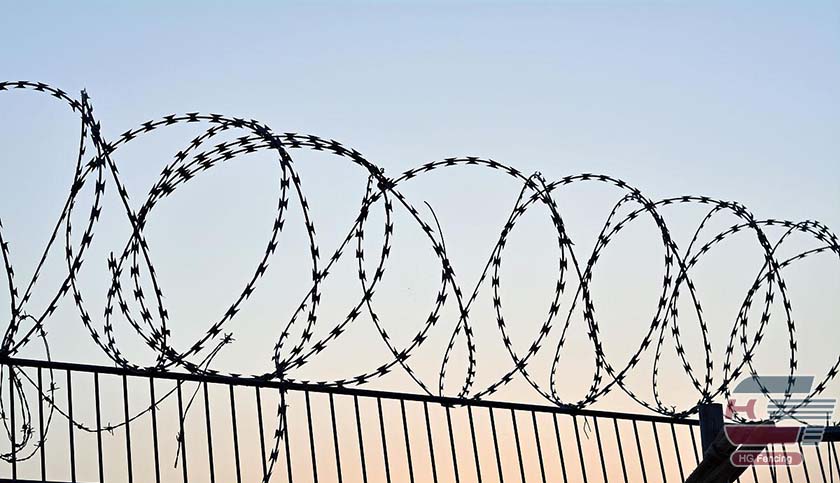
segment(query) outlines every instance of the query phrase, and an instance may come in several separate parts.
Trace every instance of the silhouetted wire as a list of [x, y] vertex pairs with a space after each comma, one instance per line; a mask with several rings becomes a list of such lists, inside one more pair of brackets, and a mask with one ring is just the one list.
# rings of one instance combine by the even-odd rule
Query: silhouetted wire
[[[462, 331], [467, 352], [467, 366], [457, 398], [487, 398], [519, 375], [550, 404], [580, 408], [592, 405], [616, 386], [649, 411], [681, 418], [695, 413], [698, 404], [729, 396], [731, 385], [746, 373], [758, 374], [752, 360], [769, 324], [774, 299], [781, 298], [788, 335], [788, 394], [798, 367], [796, 329], [782, 269], [815, 253], [840, 253], [837, 236], [819, 221], [757, 220], [741, 203], [700, 196], [684, 196], [653, 201], [623, 180], [606, 175], [583, 173], [548, 182], [539, 172], [527, 176], [515, 168], [490, 159], [462, 157], [427, 163], [391, 178], [357, 151], [332, 140], [293, 133], [276, 133], [258, 121], [213, 114], [188, 113], [151, 120], [123, 133], [113, 143], [105, 140], [86, 91], [76, 100], [61, 90], [39, 82], [0, 82], [0, 91], [28, 90], [44, 93], [64, 102], [82, 119], [72, 187], [33, 276], [21, 294], [0, 219], [0, 245], [11, 297], [11, 318], [0, 349], [3, 356], [12, 357], [36, 338], [44, 345], [44, 358], [51, 359], [45, 324], [63, 299], [71, 296], [91, 340], [118, 366], [135, 370], [170, 371], [177, 368], [198, 374], [220, 374], [210, 367], [215, 356], [235, 339], [222, 330], [232, 321], [270, 267], [292, 198], [299, 205], [307, 233], [311, 268], [311, 286], [280, 333], [273, 352], [274, 372], [252, 376], [260, 379], [342, 386], [365, 385], [401, 367], [425, 394], [433, 393], [409, 362], [411, 355], [427, 340], [447, 301], [454, 299], [459, 315], [442, 356], [436, 392], [444, 396], [447, 369]], [[170, 345], [169, 315], [143, 232], [155, 205], [201, 173], [246, 153], [275, 151], [280, 167], [280, 192], [268, 244], [250, 279], [226, 312], [187, 349], [179, 350]], [[435, 226], [430, 225], [398, 187], [408, 181], [439, 169], [464, 165], [477, 166], [502, 172], [523, 185], [476, 284], [466, 296], [457, 282], [437, 215], [427, 202]], [[663, 277], [657, 307], [641, 343], [624, 365], [609, 360], [604, 350], [590, 287], [595, 265], [615, 235], [639, 217], [648, 217], [655, 223], [665, 249]], [[520, 218], [534, 205], [546, 206], [554, 229], [559, 253], [554, 292], [546, 317], [524, 354], [515, 350], [502, 309], [500, 267], [508, 238]], [[392, 247], [395, 201], [423, 231], [440, 264], [440, 288], [425, 322], [404, 348], [395, 344], [374, 308], [374, 294], [383, 278]], [[697, 290], [689, 275], [702, 257], [730, 236], [744, 231], [753, 233], [763, 252], [764, 264], [747, 293], [731, 329], [724, 356], [722, 378], [716, 383], [713, 374], [715, 359]], [[289, 151], [300, 149], [323, 151], [345, 159], [365, 170], [367, 183], [357, 217], [334, 253], [327, 260], [322, 259], [304, 190]], [[141, 206], [134, 210], [113, 157], [120, 147], [157, 129], [188, 122], [210, 125], [166, 165]], [[107, 185], [112, 183], [133, 230], [124, 247], [107, 259], [111, 276], [103, 318], [96, 320], [90, 313], [77, 280], [103, 207], [103, 198]], [[368, 314], [392, 358], [378, 367], [349, 378], [315, 381], [297, 380], [291, 375], [337, 340], [360, 315]], [[567, 185], [588, 182], [605, 183], [626, 193], [612, 208], [591, 252], [585, 257], [576, 252], [553, 194]], [[511, 360], [510, 370], [486, 387], [474, 388], [477, 367], [475, 335], [469, 312], [489, 276], [499, 334]], [[354, 244], [361, 295], [347, 315], [319, 339], [314, 336], [322, 294], [321, 287], [333, 267]], [[559, 365], [574, 312], [581, 309], [596, 362], [591, 384], [584, 398], [571, 402], [560, 395]], [[659, 372], [661, 356], [668, 332], [689, 380], [700, 396], [686, 408], [669, 407], [661, 398]], [[8, 438], [19, 432], [14, 449], [1, 458], [23, 460], [34, 455], [41, 441], [34, 441], [30, 410], [22, 382], [38, 387], [24, 371], [5, 365], [10, 374], [0, 379], [0, 386], [11, 380], [23, 423], [14, 429], [2, 418]], [[43, 311], [31, 313], [25, 310], [50, 252], [62, 233], [68, 274]], [[680, 250], [658, 210], [676, 204], [701, 204], [710, 207], [684, 252]], [[687, 358], [679, 323], [677, 303], [686, 289], [700, 327], [705, 366], [699, 373]], [[122, 354], [113, 329], [116, 318], [122, 318], [157, 356], [152, 367], [133, 363]], [[384, 214], [383, 239], [372, 276], [366, 271], [364, 242], [370, 210], [381, 202]], [[625, 379], [651, 347], [654, 351], [651, 385], [653, 401], [641, 397], [627, 386]], [[557, 325], [562, 325], [546, 388], [529, 371], [529, 366]], [[778, 247], [793, 233], [807, 234], [824, 244], [782, 260], [777, 256]], [[94, 186], [90, 211], [76, 244], [71, 219], [83, 187]], [[700, 245], [701, 232], [717, 214], [730, 213], [740, 221]], [[277, 408], [278, 421], [266, 481], [278, 459], [280, 441], [286, 433], [285, 396]], [[49, 405], [47, 428], [55, 411], [68, 418], [54, 397], [59, 388], [50, 370], [49, 389], [40, 394]], [[763, 310], [753, 338], [746, 333], [752, 307], [763, 287]], [[806, 399], [790, 412], [824, 391], [828, 382], [837, 376], [840, 356]], [[564, 319], [560, 319], [562, 298], [570, 277], [578, 282]], [[245, 131], [245, 136], [204, 148], [212, 138], [230, 130]], [[772, 227], [785, 228], [783, 235], [772, 243], [764, 229]], [[148, 298], [140, 278], [145, 273], [154, 293]], [[89, 433], [97, 430], [73, 419], [74, 426]], [[296, 343], [291, 342], [292, 328], [303, 325]], [[156, 404], [172, 395], [183, 381], [159, 398]], [[150, 406], [129, 418], [131, 422], [152, 410]], [[122, 286], [127, 269], [132, 287]], [[126, 422], [102, 428], [111, 432]], [[197, 386], [186, 407], [190, 408], [198, 390]], [[85, 151], [92, 143], [95, 153]], [[744, 352], [736, 356], [737, 344]], [[0, 398], [0, 413], [6, 411]]]

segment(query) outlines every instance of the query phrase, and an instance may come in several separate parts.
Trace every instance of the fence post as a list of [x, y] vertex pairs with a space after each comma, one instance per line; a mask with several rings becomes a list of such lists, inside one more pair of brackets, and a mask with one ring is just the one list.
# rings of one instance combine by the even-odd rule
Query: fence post
[[741, 474], [747, 469], [743, 466], [735, 466], [730, 463], [730, 456], [739, 448], [727, 439], [724, 430], [723, 412], [721, 404], [701, 404], [698, 408], [699, 412], [701, 436], [701, 442], [703, 449], [703, 459], [685, 481], [689, 483], [730, 483], [736, 481]]
[[718, 403], [699, 404], [699, 415], [701, 439], [702, 451], [705, 452], [711, 445], [720, 432], [722, 431], [724, 426], [722, 405]]

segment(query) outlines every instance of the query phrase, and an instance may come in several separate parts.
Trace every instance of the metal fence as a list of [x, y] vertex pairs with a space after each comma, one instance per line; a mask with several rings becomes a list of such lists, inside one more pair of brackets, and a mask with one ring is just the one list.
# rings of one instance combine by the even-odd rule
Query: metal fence
[[[22, 481], [103, 482], [242, 482], [277, 481], [300, 482], [435, 482], [655, 482], [684, 481], [702, 458], [698, 420], [481, 400], [468, 400], [340, 387], [285, 383], [248, 378], [170, 373], [145, 373], [119, 368], [16, 359], [2, 360], [6, 374], [16, 374], [4, 381], [4, 422], [10, 437], [0, 478]], [[830, 442], [805, 449], [805, 464], [794, 467], [754, 468], [743, 475], [741, 481], [831, 482], [840, 478], [836, 443]]]

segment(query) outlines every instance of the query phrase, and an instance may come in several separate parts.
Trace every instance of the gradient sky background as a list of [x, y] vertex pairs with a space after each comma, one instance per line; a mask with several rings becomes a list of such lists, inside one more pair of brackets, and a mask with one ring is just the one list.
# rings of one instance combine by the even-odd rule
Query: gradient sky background
[[[307, 5], [269, 2], [185, 2], [136, 5], [125, 2], [47, 3], [36, 6], [9, 2], [0, 16], [0, 78], [44, 81], [74, 93], [86, 88], [109, 140], [142, 122], [175, 112], [215, 112], [258, 119], [277, 131], [312, 133], [344, 142], [393, 174], [429, 161], [468, 155], [489, 157], [553, 179], [583, 172], [605, 173], [624, 179], [655, 199], [690, 193], [741, 201], [760, 218], [815, 219], [840, 227], [840, 93], [840, 6], [831, 2], [515, 2], [470, 2], [316, 2]], [[265, 243], [276, 202], [276, 167], [267, 153], [258, 155], [264, 162], [222, 167], [162, 204], [147, 232], [173, 315], [174, 337], [184, 348], [221, 313], [252, 270]], [[65, 197], [72, 165], [79, 121], [63, 106], [29, 93], [5, 93], [0, 97], [2, 214], [21, 281], [29, 274], [41, 244]], [[505, 177], [458, 168], [404, 187], [417, 207], [429, 200], [441, 220], [456, 270], [472, 286], [520, 186]], [[605, 339], [623, 361], [648, 324], [662, 273], [661, 246], [652, 223], [646, 221], [608, 252], [594, 283]], [[233, 328], [240, 346], [218, 360], [251, 371], [271, 370], [270, 351], [279, 329], [307, 288], [307, 264], [299, 214], [292, 214], [281, 261]], [[544, 315], [557, 261], [550, 230], [543, 212], [522, 223], [506, 252], [506, 311], [513, 320], [515, 340], [525, 345]], [[800, 329], [803, 370], [822, 374], [836, 358], [838, 262], [825, 256], [796, 269], [789, 280]], [[419, 231], [401, 214], [391, 271], [378, 298], [387, 325], [416, 327], [425, 317], [435, 293], [438, 267]], [[322, 255], [329, 255], [350, 224], [364, 187], [363, 172], [327, 156], [295, 152], [319, 232]], [[697, 273], [698, 288], [717, 341], [724, 341], [744, 294], [761, 263], [756, 243], [745, 238]], [[116, 156], [124, 178], [137, 203], [166, 162], [199, 131], [182, 128], [136, 141]], [[620, 192], [603, 187], [572, 188], [568, 199], [558, 195], [573, 238], [584, 254]], [[107, 254], [125, 241], [125, 220], [117, 210], [106, 209], [83, 279], [88, 283], [92, 312], [100, 315]], [[344, 376], [351, 361], [375, 368], [387, 355], [370, 333], [360, 332], [313, 372]], [[81, 360], [95, 358], [71, 305], [63, 303], [50, 332], [74, 340], [74, 344], [55, 343], [55, 358]], [[692, 208], [665, 213], [683, 245], [705, 211]], [[357, 294], [338, 285], [325, 297], [324, 319], [344, 313]], [[486, 288], [474, 324], [487, 340], [499, 340]], [[588, 364], [590, 351], [579, 320], [570, 343], [569, 368]], [[785, 332], [770, 337], [769, 370], [784, 370]], [[678, 363], [664, 374], [674, 399], [687, 403], [695, 397], [681, 393]], [[589, 372], [567, 371], [574, 400], [587, 388]], [[500, 373], [508, 359], [485, 353], [491, 373]], [[417, 356], [435, 375], [441, 351]], [[353, 259], [348, 257], [342, 280], [355, 290]], [[685, 328], [690, 353], [698, 361], [696, 330]], [[397, 340], [409, 340], [414, 331], [398, 329]], [[641, 371], [638, 380], [644, 388], [650, 372]], [[52, 273], [61, 274], [60, 250]]]
[[[87, 88], [108, 140], [145, 121], [175, 112], [213, 112], [258, 119], [280, 132], [314, 133], [357, 149], [392, 176], [410, 167], [451, 156], [488, 156], [551, 180], [583, 172], [613, 174], [655, 199], [694, 193], [743, 202], [758, 218], [815, 219], [840, 228], [840, 8], [836, 2], [697, 1], [499, 2], [179, 2], [38, 2], [7, 2], [0, 9], [0, 80], [42, 80], [76, 95]], [[183, 349], [220, 316], [255, 267], [274, 216], [279, 168], [270, 153], [259, 153], [213, 169], [159, 204], [146, 231], [172, 319], [173, 340]], [[20, 284], [26, 281], [69, 188], [79, 121], [66, 107], [33, 93], [0, 92], [0, 211]], [[465, 292], [469, 292], [521, 186], [498, 173], [458, 167], [400, 186], [428, 220], [427, 200], [441, 220], [451, 258]], [[630, 226], [602, 256], [592, 286], [608, 358], [621, 367], [650, 323], [662, 274], [662, 245], [651, 221], [643, 219]], [[238, 342], [216, 359], [219, 370], [271, 371], [271, 351], [282, 326], [309, 286], [307, 249], [296, 202], [270, 272], [231, 328]], [[514, 345], [523, 351], [542, 321], [551, 296], [558, 255], [545, 208], [534, 208], [516, 228], [504, 253], [502, 295]], [[375, 305], [398, 345], [406, 343], [427, 314], [436, 294], [439, 267], [419, 229], [398, 211], [392, 257]], [[785, 270], [798, 326], [800, 371], [821, 376], [837, 358], [840, 273], [836, 259], [823, 255]], [[717, 375], [722, 367], [722, 347], [748, 287], [761, 265], [761, 254], [750, 236], [740, 235], [716, 250], [692, 272], [712, 334]], [[330, 255], [352, 221], [365, 185], [364, 172], [326, 154], [292, 152], [310, 201], [323, 257]], [[201, 130], [179, 127], [135, 140], [114, 156], [133, 199], [138, 205], [163, 166]], [[99, 325], [108, 281], [105, 260], [126, 241], [127, 227], [110, 183], [102, 219], [80, 280], [95, 323]], [[365, 318], [302, 373], [299, 377], [342, 378], [380, 365], [389, 357]], [[604, 186], [575, 186], [555, 194], [580, 257], [585, 257], [619, 191]], [[48, 323], [54, 359], [108, 363], [82, 329], [69, 298]], [[471, 313], [479, 344], [479, 387], [509, 368], [486, 286]], [[583, 396], [591, 379], [592, 351], [578, 312], [573, 318], [560, 375], [561, 396], [571, 402]], [[325, 334], [359, 296], [352, 248], [325, 287], [318, 334]], [[685, 407], [696, 401], [668, 339], [663, 355], [661, 388], [667, 404]], [[427, 346], [411, 359], [431, 386], [456, 313], [451, 302]], [[762, 371], [784, 373], [787, 357], [783, 320], [776, 315], [758, 357]], [[706, 211], [679, 206], [662, 211], [683, 248]], [[42, 310], [64, 270], [60, 247], [50, 259], [28, 311]], [[686, 348], [698, 370], [703, 364], [698, 330], [686, 299], [680, 306]], [[116, 330], [123, 350], [139, 363], [153, 360], [119, 319]], [[650, 354], [627, 380], [650, 401]], [[536, 379], [547, 384], [547, 364], [559, 336], [556, 329], [533, 369]], [[520, 380], [499, 396], [507, 399], [540, 400]], [[378, 252], [382, 215], [374, 212], [365, 249]], [[460, 340], [447, 391], [455, 392], [465, 353]], [[609, 396], [600, 408], [642, 410], [620, 394]], [[811, 240], [793, 237], [788, 255], [816, 246]], [[384, 380], [381, 387], [410, 388], [403, 374]], [[707, 237], [734, 223], [725, 216], [713, 222]], [[60, 466], [66, 447], [55, 439], [53, 464]], [[0, 306], [8, 307], [6, 279], [0, 280]], [[73, 221], [78, 227], [87, 209], [86, 194]], [[32, 344], [21, 355], [43, 358], [42, 349]], [[113, 456], [108, 466], [121, 467], [122, 456]], [[121, 419], [118, 404], [108, 418]], [[199, 426], [188, 437], [203, 439]]]

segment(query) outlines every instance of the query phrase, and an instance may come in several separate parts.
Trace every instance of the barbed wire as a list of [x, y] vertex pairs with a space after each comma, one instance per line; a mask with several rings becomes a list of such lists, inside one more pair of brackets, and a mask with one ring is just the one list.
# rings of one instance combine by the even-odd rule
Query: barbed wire
[[[272, 354], [274, 372], [254, 375], [260, 379], [342, 386], [363, 385], [402, 369], [424, 393], [444, 395], [453, 352], [463, 333], [468, 365], [457, 393], [457, 398], [487, 398], [519, 376], [551, 404], [581, 408], [592, 405], [616, 387], [649, 411], [680, 418], [695, 413], [698, 404], [729, 396], [731, 384], [746, 373], [755, 375], [754, 354], [764, 338], [777, 297], [781, 299], [788, 338], [788, 390], [798, 369], [796, 326], [782, 270], [819, 252], [840, 255], [837, 236], [821, 222], [758, 219], [741, 203], [702, 196], [683, 196], [654, 201], [618, 177], [585, 173], [549, 181], [540, 172], [529, 175], [495, 160], [461, 156], [430, 162], [391, 178], [356, 150], [329, 139], [294, 133], [276, 133], [260, 121], [194, 112], [147, 121], [108, 142], [85, 91], [77, 100], [62, 90], [34, 81], [0, 82], [0, 91], [33, 91], [53, 96], [80, 116], [81, 126], [72, 186], [31, 279], [21, 286], [15, 278], [10, 247], [0, 218], [0, 248], [10, 291], [11, 315], [0, 350], [3, 356], [12, 357], [37, 339], [43, 344], [45, 357], [50, 357], [46, 325], [62, 300], [71, 296], [80, 320], [94, 343], [119, 367], [144, 371], [184, 370], [198, 374], [221, 374], [210, 363], [234, 338], [226, 330], [267, 272], [292, 203], [301, 207], [312, 272], [309, 289], [280, 333]], [[227, 310], [187, 349], [177, 349], [171, 341], [169, 314], [144, 232], [155, 205], [200, 174], [246, 153], [274, 152], [280, 167], [280, 191], [268, 243], [250, 279]], [[433, 171], [463, 165], [492, 169], [521, 183], [521, 189], [478, 280], [470, 291], [463, 291], [448, 254], [442, 229], [430, 204], [431, 222], [399, 188], [405, 183]], [[664, 248], [664, 273], [654, 314], [640, 344], [626, 362], [610, 361], [604, 347], [591, 289], [595, 266], [615, 236], [634, 221], [645, 217], [654, 222]], [[559, 253], [552, 301], [541, 325], [525, 352], [517, 351], [511, 339], [511, 330], [502, 312], [501, 275], [502, 253], [518, 221], [535, 204], [548, 209]], [[440, 283], [434, 303], [424, 323], [404, 347], [396, 344], [375, 309], [374, 300], [391, 255], [396, 210], [401, 208], [421, 228], [440, 265]], [[690, 274], [701, 258], [729, 237], [742, 232], [752, 233], [761, 247], [764, 263], [749, 289], [732, 326], [722, 361], [723, 375], [715, 380], [715, 359], [701, 302]], [[353, 224], [328, 260], [322, 257], [304, 188], [290, 152], [296, 150], [324, 151], [362, 168], [368, 182]], [[133, 206], [114, 157], [121, 147], [151, 132], [177, 124], [204, 124], [206, 129], [166, 164], [139, 209]], [[124, 247], [107, 259], [111, 278], [102, 318], [92, 317], [78, 277], [93, 239], [109, 184], [114, 186], [132, 231]], [[369, 317], [392, 358], [378, 367], [347, 378], [313, 381], [296, 379], [293, 374], [334, 343], [363, 315]], [[592, 182], [610, 185], [624, 192], [601, 229], [592, 251], [585, 255], [575, 248], [554, 195], [567, 185]], [[476, 334], [469, 314], [488, 278], [499, 334], [512, 365], [493, 383], [477, 387]], [[584, 397], [575, 401], [560, 395], [559, 366], [574, 313], [581, 311], [595, 360], [592, 382]], [[334, 326], [316, 338], [323, 283], [347, 251], [354, 251], [361, 293], [353, 308]], [[436, 388], [420, 376], [410, 360], [440, 321], [446, 303], [454, 301], [459, 315], [442, 355]], [[668, 333], [687, 377], [698, 394], [695, 402], [682, 408], [668, 406], [661, 396], [659, 368]], [[37, 449], [23, 383], [37, 386], [25, 372], [4, 366], [13, 387], [23, 418], [22, 428], [12, 428], [4, 418], [5, 431], [16, 447], [2, 458], [29, 458]], [[709, 209], [685, 250], [679, 248], [659, 210], [680, 203], [705, 206]], [[67, 273], [44, 310], [34, 311], [29, 303], [48, 256], [63, 241]], [[694, 367], [686, 354], [677, 306], [686, 290], [699, 325], [704, 367]], [[124, 356], [114, 330], [116, 323], [126, 323], [155, 355], [154, 365], [143, 366]], [[644, 398], [629, 388], [626, 379], [647, 351], [654, 351], [651, 384], [653, 399]], [[371, 210], [381, 205], [383, 215], [383, 235], [373, 274], [369, 275], [365, 243]], [[559, 329], [560, 333], [546, 387], [533, 377], [530, 364]], [[777, 250], [794, 232], [811, 236], [820, 246], [783, 259]], [[78, 206], [83, 188], [93, 186], [88, 215], [76, 244], [71, 214], [89, 207]], [[285, 429], [285, 395], [281, 395], [270, 468], [276, 463]], [[737, 223], [701, 243], [701, 234], [721, 213], [736, 217]], [[839, 356], [800, 407], [822, 392], [838, 374]], [[55, 411], [68, 418], [55, 401], [56, 382], [50, 371], [48, 394], [41, 394], [50, 405], [47, 426]], [[764, 293], [762, 313], [752, 338], [748, 332], [751, 308]], [[209, 146], [214, 136], [242, 130], [243, 136]], [[575, 290], [567, 307], [560, 303], [571, 283]], [[766, 231], [776, 226], [784, 233], [773, 242]], [[85, 431], [98, 431], [74, 419], [71, 423]], [[142, 278], [147, 277], [153, 293], [147, 294]], [[151, 406], [129, 418], [134, 420], [151, 410]], [[291, 331], [302, 325], [296, 342]], [[122, 425], [107, 425], [108, 432]]]

